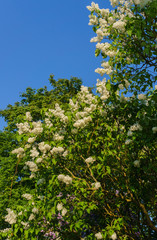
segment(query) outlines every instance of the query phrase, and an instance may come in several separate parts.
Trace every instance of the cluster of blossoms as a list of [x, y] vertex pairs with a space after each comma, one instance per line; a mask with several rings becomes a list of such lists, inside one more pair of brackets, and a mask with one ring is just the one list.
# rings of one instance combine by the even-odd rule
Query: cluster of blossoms
[[55, 105], [55, 109], [49, 109], [49, 112], [53, 114], [54, 116], [59, 118], [61, 122], [66, 123], [68, 122], [68, 118], [66, 115], [65, 117], [64, 110], [61, 109], [59, 105], [59, 104], [56, 103]]
[[43, 131], [42, 125], [41, 121], [37, 121], [39, 122], [32, 122], [32, 128], [28, 122], [20, 123], [19, 124], [17, 123], [16, 125], [18, 129], [18, 132], [20, 135], [24, 133], [31, 133], [37, 135], [41, 134]]
[[82, 119], [77, 120], [73, 125], [74, 127], [79, 128], [84, 128], [87, 124], [88, 126], [88, 122], [89, 124], [92, 120], [93, 119], [89, 116], [87, 117], [86, 117]]
[[13, 224], [17, 222], [16, 221], [17, 216], [14, 212], [14, 211], [9, 208], [6, 209], [8, 213], [5, 217], [5, 221], [9, 223], [9, 224]]
[[13, 154], [17, 154], [17, 158], [21, 158], [25, 156], [25, 152], [23, 148], [19, 147], [21, 148], [14, 149], [12, 152]]
[[96, 183], [92, 183], [92, 187], [96, 189], [99, 189], [101, 187], [101, 183], [99, 182], [94, 182]]
[[32, 199], [32, 195], [31, 194], [26, 193], [22, 195], [22, 196], [28, 200], [31, 200]]
[[63, 182], [68, 185], [71, 184], [72, 184], [72, 178], [70, 176], [61, 174], [59, 175], [58, 176], [58, 180]]
[[106, 78], [104, 78], [101, 82], [98, 78], [96, 86], [97, 88], [97, 90], [100, 94], [100, 98], [103, 100], [106, 100], [109, 96], [110, 94], [106, 87]]
[[61, 211], [61, 215], [64, 216], [66, 215], [67, 211], [67, 210], [63, 205], [62, 203], [58, 203], [57, 206], [57, 210], [60, 211]]
[[49, 144], [44, 144], [46, 143], [42, 142], [38, 144], [38, 147], [40, 151], [44, 154], [49, 151], [50, 151], [51, 147]]
[[55, 154], [62, 154], [64, 152], [64, 148], [62, 147], [52, 147], [54, 148], [50, 151], [52, 155]]
[[86, 159], [85, 162], [88, 163], [92, 163], [96, 160], [94, 158], [90, 157]]
[[28, 161], [24, 163], [28, 166], [29, 166], [30, 171], [33, 172], [37, 172], [38, 171], [38, 167], [37, 166], [34, 162], [30, 161]]

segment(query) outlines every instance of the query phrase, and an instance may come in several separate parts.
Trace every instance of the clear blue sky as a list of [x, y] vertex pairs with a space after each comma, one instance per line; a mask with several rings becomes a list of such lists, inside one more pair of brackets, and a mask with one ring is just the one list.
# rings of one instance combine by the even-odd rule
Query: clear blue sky
[[[27, 87], [31, 87], [37, 89], [46, 85], [50, 87], [48, 80], [50, 74], [53, 73], [55, 75], [55, 79], [62, 78], [69, 78], [72, 76], [78, 77], [82, 79], [84, 85], [89, 86], [95, 85], [99, 75], [94, 72], [95, 69], [100, 66], [100, 59], [96, 58], [94, 54], [95, 48], [95, 43], [90, 43], [90, 39], [94, 36], [94, 32], [92, 31], [92, 27], [88, 25], [88, 16], [90, 12], [86, 8], [86, 6], [91, 4], [91, 1], [85, 0], [37, 0], [0, 0], [0, 31], [1, 35], [0, 40], [0, 109], [4, 109], [8, 104], [12, 104], [20, 100], [20, 93], [24, 92]], [[110, 6], [109, 0], [97, 0], [96, 2], [103, 8], [109, 8]], [[0, 117], [0, 129], [3, 129], [4, 122]]]

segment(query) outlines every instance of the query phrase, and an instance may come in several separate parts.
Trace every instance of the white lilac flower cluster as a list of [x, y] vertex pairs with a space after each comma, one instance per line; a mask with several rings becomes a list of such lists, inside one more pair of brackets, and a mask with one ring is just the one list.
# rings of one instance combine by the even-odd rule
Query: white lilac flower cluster
[[31, 213], [28, 219], [30, 221], [31, 221], [35, 219], [35, 215], [32, 213]]
[[28, 222], [25, 222], [21, 221], [21, 223], [24, 227], [25, 230], [27, 230], [30, 226]]
[[18, 132], [20, 135], [24, 133], [32, 133], [36, 135], [38, 135], [42, 133], [43, 131], [42, 125], [41, 121], [37, 121], [39, 122], [32, 122], [32, 128], [31, 128], [29, 123], [27, 122], [21, 123], [17, 123], [16, 125], [18, 129]]
[[106, 42], [107, 43], [102, 44], [104, 43], [97, 43], [96, 48], [100, 50], [101, 50], [102, 53], [110, 57], [112, 57], [116, 56], [117, 53], [118, 52], [110, 49], [111, 48], [111, 44], [110, 44]]
[[117, 234], [115, 232], [111, 235], [110, 239], [115, 240], [117, 239]]
[[9, 223], [9, 224], [13, 224], [17, 222], [16, 221], [17, 216], [14, 212], [14, 211], [9, 208], [6, 209], [8, 213], [5, 217], [5, 221]]
[[[51, 128], [53, 125], [50, 119], [48, 117], [46, 118], [45, 119], [45, 123], [48, 128]], [[46, 114], [45, 113], [45, 115], [46, 115]], [[48, 115], [49, 117], [49, 114]]]
[[61, 211], [61, 215], [64, 216], [66, 215], [67, 211], [67, 210], [63, 205], [62, 203], [58, 203], [57, 206], [57, 210], [60, 211]]
[[68, 122], [68, 118], [66, 115], [65, 117], [64, 110], [61, 109], [58, 103], [55, 104], [55, 109], [49, 109], [49, 113], [50, 112], [56, 117], [60, 118], [60, 121], [64, 123], [67, 123]]
[[44, 142], [40, 142], [38, 145], [39, 150], [43, 153], [45, 154], [46, 152], [50, 151], [51, 147], [49, 144], [45, 144]]
[[31, 129], [30, 133], [32, 133], [36, 135], [38, 135], [42, 133], [43, 131], [43, 129], [41, 121], [36, 121], [38, 122], [32, 122], [33, 128], [34, 129]]
[[139, 169], [140, 165], [140, 161], [138, 160], [136, 160], [133, 162], [134, 166], [134, 167], [138, 167]]
[[101, 233], [99, 232], [95, 234], [95, 237], [98, 239], [103, 239], [103, 237]]
[[98, 78], [97, 81], [97, 85], [96, 83], [97, 91], [98, 92], [100, 93], [100, 97], [102, 100], [106, 100], [109, 96], [110, 95], [109, 92], [106, 87], [106, 78], [104, 78], [101, 82]]
[[144, 94], [139, 94], [138, 97], [139, 100], [146, 100], [146, 95]]
[[2, 233], [9, 233], [7, 232], [12, 231], [12, 228], [6, 228], [1, 230], [0, 231]]
[[21, 196], [27, 199], [27, 200], [31, 200], [32, 199], [32, 195], [27, 193], [26, 193]]
[[56, 141], [60, 141], [64, 140], [64, 136], [62, 135], [57, 134], [59, 133], [55, 133], [53, 137], [53, 140]]
[[59, 175], [58, 176], [58, 180], [63, 182], [67, 185], [72, 184], [72, 178], [70, 176], [61, 174]]
[[94, 158], [90, 157], [89, 157], [84, 161], [87, 163], [92, 163], [96, 160]]
[[30, 126], [28, 122], [23, 122], [25, 123], [17, 123], [16, 126], [17, 126], [19, 135], [21, 135], [21, 134], [30, 132]]
[[154, 134], [157, 132], [157, 127], [153, 127], [152, 130]]
[[75, 102], [75, 104], [71, 98], [69, 101], [69, 105], [72, 111], [74, 111], [78, 110], [79, 106], [78, 101]]
[[27, 142], [31, 144], [35, 142], [36, 138], [37, 137], [32, 137], [28, 138], [28, 141]]
[[77, 99], [78, 97], [80, 104], [81, 102], [84, 103], [91, 105], [94, 101], [94, 103], [97, 103], [96, 97], [91, 93], [89, 92], [88, 87], [82, 86], [81, 85], [81, 90], [77, 95]]
[[92, 187], [96, 189], [96, 190], [100, 188], [101, 187], [101, 183], [99, 182], [94, 182], [96, 183], [92, 183]]
[[89, 116], [87, 117], [85, 117], [82, 119], [77, 120], [73, 125], [74, 127], [79, 128], [83, 128], [87, 126], [92, 120], [93, 119]]
[[37, 151], [36, 147], [33, 147], [30, 151], [31, 155], [30, 153], [30, 158], [31, 156], [33, 160], [34, 159], [39, 156], [39, 152]]
[[35, 163], [31, 161], [28, 161], [24, 163], [28, 166], [29, 166], [30, 171], [33, 172], [37, 172], [38, 171], [38, 167], [37, 167], [36, 163]]
[[53, 155], [54, 154], [62, 154], [64, 152], [64, 148], [62, 147], [53, 147], [53, 149], [49, 152]]
[[31, 112], [26, 112], [26, 120], [31, 121], [32, 121], [32, 117], [30, 113]]
[[25, 152], [23, 148], [19, 147], [21, 148], [14, 149], [12, 152], [13, 154], [17, 154], [17, 158], [21, 158], [25, 156]]
[[142, 131], [142, 127], [139, 123], [135, 123], [135, 124], [131, 126], [129, 130], [132, 131]]

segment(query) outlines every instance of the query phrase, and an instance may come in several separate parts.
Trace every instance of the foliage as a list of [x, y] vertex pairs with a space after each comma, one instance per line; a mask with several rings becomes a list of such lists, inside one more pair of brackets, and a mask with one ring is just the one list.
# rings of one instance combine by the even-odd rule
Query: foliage
[[[58, 81], [54, 80], [54, 76], [51, 74], [49, 80], [53, 89], [48, 92], [47, 87], [41, 88], [36, 90], [31, 88], [30, 87], [26, 89], [26, 92], [21, 94], [21, 102], [16, 102], [13, 106], [9, 105], [5, 110], [0, 110], [0, 115], [5, 118], [5, 120], [8, 124], [8, 125], [3, 132], [0, 132], [0, 224], [1, 228], [5, 228], [7, 224], [3, 219], [7, 207], [12, 207], [15, 203], [15, 199], [20, 199], [21, 194], [26, 191], [27, 188], [34, 187], [29, 180], [23, 184], [22, 179], [27, 175], [22, 172], [23, 165], [19, 162], [17, 166], [17, 159], [11, 155], [10, 156], [11, 151], [20, 145], [17, 140], [15, 132], [18, 130], [16, 124], [24, 118], [27, 111], [31, 112], [33, 117], [34, 121], [42, 120], [42, 112], [44, 108], [51, 108], [57, 103], [63, 102], [67, 102], [69, 98], [72, 98], [80, 89], [82, 81], [76, 77], [72, 77], [70, 80], [66, 79], [59, 79]], [[18, 183], [19, 179], [21, 179], [20, 186]]]
[[[15, 203], [12, 207], [7, 209], [4, 220], [10, 228], [2, 230], [0, 234], [3, 238], [18, 239], [62, 239], [66, 240], [73, 239], [108, 239], [135, 240], [142, 239], [155, 240], [157, 236], [157, 189], [156, 185], [157, 179], [157, 144], [156, 140], [157, 132], [156, 120], [157, 102], [157, 86], [153, 89], [155, 78], [149, 73], [150, 67], [155, 76], [156, 64], [155, 60], [156, 54], [156, 18], [154, 14], [156, 7], [155, 1], [120, 1], [112, 0], [111, 5], [116, 8], [112, 11], [99, 8], [98, 4], [93, 3], [87, 8], [91, 11], [90, 20], [90, 25], [94, 25], [93, 29], [98, 35], [93, 41], [97, 41], [96, 55], [102, 54], [103, 58], [108, 58], [108, 62], [103, 61], [102, 67], [95, 70], [102, 75], [109, 74], [109, 79], [98, 80], [96, 86], [99, 96], [93, 94], [87, 87], [81, 86], [80, 91], [65, 100], [50, 107], [42, 107], [40, 121], [35, 121], [28, 110], [21, 123], [17, 124], [18, 131], [16, 132], [18, 147], [13, 150], [11, 157], [17, 156], [17, 164], [18, 172], [15, 176], [21, 176], [14, 185], [17, 195], [13, 195], [11, 190], [11, 198]], [[100, 43], [104, 38], [108, 38], [110, 43]], [[20, 189], [21, 185], [28, 186], [23, 193]], [[125, 95], [130, 92], [134, 95], [125, 97]], [[142, 49], [138, 46], [141, 41]], [[63, 99], [65, 94], [63, 89]]]

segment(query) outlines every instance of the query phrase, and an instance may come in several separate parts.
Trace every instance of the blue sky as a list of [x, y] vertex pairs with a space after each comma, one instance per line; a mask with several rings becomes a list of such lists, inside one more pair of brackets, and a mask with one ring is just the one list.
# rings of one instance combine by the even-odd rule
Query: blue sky
[[[96, 58], [94, 54], [95, 48], [95, 43], [90, 43], [90, 39], [94, 36], [94, 32], [92, 31], [92, 27], [88, 25], [88, 16], [90, 12], [86, 8], [86, 6], [91, 4], [91, 1], [85, 0], [59, 0], [55, 1], [51, 0], [0, 0], [0, 33], [1, 31], [0, 45], [0, 109], [6, 108], [8, 104], [12, 104], [20, 100], [20, 93], [24, 92], [27, 87], [31, 87], [37, 89], [45, 85], [50, 87], [48, 80], [50, 74], [53, 73], [55, 75], [55, 79], [62, 78], [69, 78], [72, 76], [78, 77], [82, 79], [84, 85], [91, 86], [96, 84], [96, 79], [100, 76], [93, 71], [100, 66], [100, 59]], [[109, 0], [99, 0], [95, 2], [103, 8], [109, 8], [110, 6]], [[0, 129], [3, 129], [4, 122], [0, 117]]]

